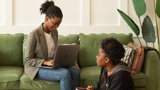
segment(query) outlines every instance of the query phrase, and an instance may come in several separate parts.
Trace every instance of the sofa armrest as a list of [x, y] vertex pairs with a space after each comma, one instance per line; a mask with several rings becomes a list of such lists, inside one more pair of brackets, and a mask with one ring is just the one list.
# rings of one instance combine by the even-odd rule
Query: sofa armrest
[[160, 62], [159, 53], [157, 52], [158, 51], [152, 48], [148, 48], [150, 49], [145, 49], [145, 58], [142, 72], [143, 72], [145, 73], [147, 77], [147, 81], [146, 84], [147, 82], [146, 89], [147, 90], [160, 90], [160, 85], [159, 87], [160, 83]]

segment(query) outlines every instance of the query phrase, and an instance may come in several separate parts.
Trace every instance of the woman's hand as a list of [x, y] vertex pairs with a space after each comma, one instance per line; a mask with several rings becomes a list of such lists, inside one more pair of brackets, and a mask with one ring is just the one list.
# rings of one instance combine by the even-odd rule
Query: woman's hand
[[50, 60], [45, 60], [42, 64], [42, 65], [52, 67], [54, 64], [53, 60], [52, 60], [48, 59]]
[[92, 85], [88, 85], [86, 89], [87, 90], [94, 90], [93, 86]]

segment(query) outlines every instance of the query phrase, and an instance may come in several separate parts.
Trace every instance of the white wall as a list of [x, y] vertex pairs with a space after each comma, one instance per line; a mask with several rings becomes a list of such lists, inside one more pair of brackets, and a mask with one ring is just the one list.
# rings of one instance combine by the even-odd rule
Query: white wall
[[[114, 32], [121, 33], [129, 33], [130, 31], [122, 19], [119, 15], [117, 11], [117, 7], [118, 8], [126, 12], [127, 12], [127, 0], [54, 0], [56, 5], [60, 7], [62, 9], [64, 16], [63, 20], [59, 28], [59, 34], [68, 35], [66, 34], [75, 33], [87, 33], [85, 34], [92, 33], [110, 33]], [[46, 0], [0, 0], [0, 33], [28, 33], [40, 25], [43, 21], [44, 16], [41, 16], [39, 11], [40, 5]]]
[[[118, 13], [117, 10], [118, 8], [122, 10], [126, 13], [130, 15], [131, 17], [136, 18], [136, 16], [133, 10], [133, 7], [131, 3], [131, 0], [54, 0], [56, 5], [60, 7], [61, 8], [64, 15], [63, 21], [58, 29], [59, 30], [59, 34], [64, 35], [71, 34], [76, 33], [74, 34], [83, 33], [87, 33], [85, 34], [94, 33], [128, 33], [132, 32], [128, 26], [121, 17]], [[0, 0], [0, 34], [3, 33], [27, 33], [31, 32], [34, 28], [38, 27], [43, 21], [45, 16], [41, 16], [39, 11], [40, 5], [46, 0]]]

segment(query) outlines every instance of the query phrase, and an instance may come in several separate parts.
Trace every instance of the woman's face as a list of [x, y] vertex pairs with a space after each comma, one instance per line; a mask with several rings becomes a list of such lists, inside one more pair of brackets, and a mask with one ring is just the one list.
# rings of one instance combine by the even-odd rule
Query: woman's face
[[106, 64], [108, 60], [108, 58], [105, 53], [103, 49], [101, 48], [99, 48], [98, 53], [96, 57], [96, 60], [97, 66], [102, 67], [104, 67]]
[[47, 30], [51, 31], [50, 32], [57, 29], [59, 26], [62, 20], [62, 18], [58, 17], [50, 18], [46, 17], [46, 22], [45, 20]]

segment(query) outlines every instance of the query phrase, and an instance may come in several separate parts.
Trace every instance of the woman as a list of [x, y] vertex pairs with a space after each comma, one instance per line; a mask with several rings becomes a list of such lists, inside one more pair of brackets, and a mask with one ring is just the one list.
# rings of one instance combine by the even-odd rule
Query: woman
[[58, 41], [58, 33], [57, 29], [60, 24], [62, 20], [63, 16], [61, 9], [59, 7], [55, 6], [53, 1], [48, 1], [48, 0], [42, 4], [40, 10], [41, 14], [45, 14], [45, 19], [43, 23], [37, 28], [33, 31], [31, 32], [28, 38], [28, 43], [26, 51], [25, 64], [25, 73], [32, 79], [33, 79], [37, 76], [38, 78], [43, 80], [60, 81], [60, 86], [61, 90], [75, 90], [75, 87], [79, 84], [80, 78], [80, 71], [73, 66], [68, 68], [58, 68], [54, 69], [42, 68], [45, 66], [50, 67], [54, 65], [53, 60], [53, 58]]
[[[130, 70], [126, 64], [122, 62], [121, 63], [121, 58], [124, 57], [125, 50], [124, 49], [122, 44], [115, 39], [113, 38], [107, 38], [109, 39], [104, 39], [101, 44], [101, 48], [99, 48], [98, 53], [96, 57], [97, 66], [102, 67], [101, 71], [100, 78], [98, 85], [97, 90], [132, 90], [134, 89], [134, 85], [133, 80], [130, 74]], [[91, 86], [86, 87], [88, 88], [81, 88], [79, 87], [76, 89], [81, 90], [93, 90], [95, 89]]]

